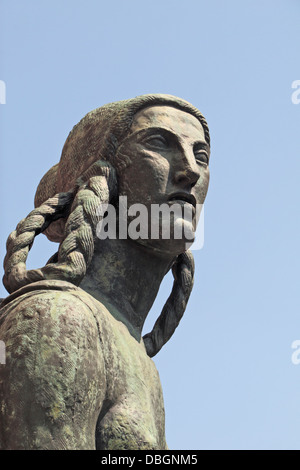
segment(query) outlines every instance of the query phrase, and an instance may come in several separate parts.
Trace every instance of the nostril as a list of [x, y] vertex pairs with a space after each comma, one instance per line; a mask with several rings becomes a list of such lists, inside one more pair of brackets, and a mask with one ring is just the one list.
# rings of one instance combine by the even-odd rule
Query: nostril
[[193, 187], [195, 186], [200, 177], [200, 176], [199, 172], [193, 171], [192, 169], [188, 170], [188, 169], [184, 171], [178, 171], [175, 176], [175, 182], [182, 185], [184, 184]]
[[192, 187], [194, 187], [200, 178], [200, 172], [197, 170], [191, 170], [190, 174], [189, 175], [189, 180], [191, 184]]
[[177, 172], [177, 175], [176, 173], [175, 179], [176, 183], [182, 183], [186, 182], [188, 178], [185, 172], [181, 171], [182, 172]]

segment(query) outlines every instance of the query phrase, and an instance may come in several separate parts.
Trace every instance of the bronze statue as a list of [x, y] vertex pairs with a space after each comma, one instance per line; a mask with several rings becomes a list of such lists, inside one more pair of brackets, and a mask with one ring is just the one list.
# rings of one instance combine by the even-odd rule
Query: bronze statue
[[[17, 227], [8, 238], [3, 283], [10, 294], [0, 305], [0, 338], [6, 345], [6, 364], [0, 366], [0, 449], [166, 449], [163, 397], [158, 373], [151, 359], [171, 337], [183, 314], [192, 289], [194, 268], [193, 259], [184, 239], [153, 239], [122, 237], [99, 239], [96, 227], [103, 218], [98, 209], [102, 203], [117, 207], [121, 196], [126, 197], [129, 206], [139, 203], [150, 209], [153, 204], [179, 204], [195, 208], [196, 204], [203, 204], [208, 189], [210, 140], [208, 126], [202, 114], [188, 102], [170, 95], [142, 95], [144, 96], [103, 106], [87, 114], [71, 131], [64, 145], [60, 162], [49, 170], [39, 184], [35, 198], [35, 208]], [[35, 236], [42, 232], [52, 241], [59, 242], [59, 250], [43, 268], [27, 271], [25, 263]], [[171, 268], [174, 278], [172, 292], [151, 332], [142, 337], [143, 324], [156, 296], [162, 279]]]

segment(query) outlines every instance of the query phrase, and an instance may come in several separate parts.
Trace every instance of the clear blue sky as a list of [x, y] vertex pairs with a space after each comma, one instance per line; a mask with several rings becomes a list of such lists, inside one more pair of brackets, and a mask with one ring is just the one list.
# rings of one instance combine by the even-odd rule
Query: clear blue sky
[[[109, 102], [151, 92], [170, 93], [186, 99], [203, 111], [210, 126], [212, 143], [211, 182], [205, 208], [205, 241], [203, 249], [195, 252], [196, 270], [195, 286], [186, 313], [175, 335], [155, 359], [163, 385], [166, 413], [166, 432], [169, 449], [300, 449], [300, 366], [292, 364], [292, 341], [300, 339], [299, 294], [299, 244], [300, 106], [292, 103], [292, 81], [299, 80], [300, 0], [209, 0], [154, 0], [150, 2], [113, 0], [109, 2], [98, 0], [0, 0], [0, 79], [5, 81], [7, 89], [6, 104], [0, 105], [1, 203], [0, 254], [4, 258], [6, 237], [32, 208], [36, 186], [45, 172], [59, 160], [63, 144], [70, 130], [88, 111]], [[39, 236], [29, 258], [28, 267], [40, 267], [56, 249], [45, 237]], [[171, 289], [170, 278], [164, 281], [147, 326], [149, 331]], [[2, 286], [0, 297], [7, 296]]]

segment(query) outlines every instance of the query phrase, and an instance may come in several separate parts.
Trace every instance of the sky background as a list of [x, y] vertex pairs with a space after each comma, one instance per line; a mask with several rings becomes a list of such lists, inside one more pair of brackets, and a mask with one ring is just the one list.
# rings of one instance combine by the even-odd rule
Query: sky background
[[[205, 240], [203, 249], [194, 252], [196, 266], [195, 285], [185, 314], [174, 336], [154, 359], [160, 374], [165, 399], [167, 443], [170, 449], [300, 449], [300, 366], [292, 363], [292, 342], [300, 339], [299, 296], [299, 245], [300, 105], [292, 103], [292, 81], [299, 80], [300, 0], [209, 0], [154, 0], [150, 2], [113, 0], [109, 2], [98, 0], [0, 0], [0, 79], [6, 83], [6, 104], [0, 105], [0, 203], [1, 207], [0, 254], [4, 259], [6, 238], [20, 220], [32, 210], [35, 191], [40, 179], [51, 166], [59, 161], [62, 147], [71, 128], [89, 111], [106, 103], [147, 93], [168, 93], [184, 98], [200, 109], [207, 119], [211, 134], [211, 182], [205, 206]], [[57, 248], [41, 235], [36, 240], [28, 261], [28, 268], [41, 267]], [[169, 275], [163, 283], [146, 325], [145, 332], [150, 330], [171, 290], [172, 280]], [[0, 297], [8, 295], [2, 285]]]

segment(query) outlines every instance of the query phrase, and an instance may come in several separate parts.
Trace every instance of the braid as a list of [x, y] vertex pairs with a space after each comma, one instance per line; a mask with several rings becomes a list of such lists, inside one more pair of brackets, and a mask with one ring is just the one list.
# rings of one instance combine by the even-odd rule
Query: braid
[[[57, 264], [49, 264], [45, 268], [53, 278], [53, 274], [58, 278], [64, 277], [74, 284], [78, 285], [84, 276], [94, 253], [94, 242], [96, 226], [100, 219], [97, 210], [100, 204], [109, 202], [116, 192], [116, 178], [111, 166], [106, 163], [105, 166], [101, 166], [102, 175], [90, 177], [88, 183], [84, 184], [79, 191], [76, 196], [72, 206], [70, 215], [67, 221], [65, 232], [65, 237], [59, 248]], [[93, 166], [93, 170], [99, 170], [99, 163]]]
[[[9, 293], [14, 291], [23, 285], [29, 283], [22, 280], [26, 277], [26, 261], [28, 253], [32, 246], [35, 236], [45, 230], [51, 222], [61, 217], [65, 217], [69, 206], [73, 196], [71, 192], [57, 194], [50, 198], [39, 207], [30, 212], [28, 216], [19, 223], [14, 231], [9, 235], [6, 246], [7, 252], [4, 261], [4, 266], [5, 274], [3, 278], [3, 283]], [[43, 278], [38, 269], [29, 282], [34, 282]]]
[[172, 272], [174, 277], [174, 282], [172, 292], [164, 306], [164, 307], [151, 332], [147, 334], [143, 337], [147, 353], [151, 357], [156, 355], [173, 334], [179, 323], [184, 313], [193, 286], [194, 270], [194, 260], [191, 251], [187, 251], [178, 256], [176, 261], [172, 268]]
[[[77, 180], [77, 186], [73, 192], [65, 193], [60, 193], [49, 199], [38, 208], [33, 211], [19, 223], [16, 229], [9, 237], [7, 243], [7, 253], [4, 263], [5, 274], [3, 281], [6, 288], [10, 293], [27, 284], [46, 279], [56, 279], [65, 280], [78, 285], [82, 279], [91, 260], [94, 250], [94, 240], [96, 224], [100, 217], [97, 213], [97, 209], [101, 203], [107, 203], [116, 191], [116, 181], [114, 169], [106, 162], [96, 161], [85, 173], [82, 177]], [[61, 217], [66, 217], [76, 190], [77, 192], [66, 223], [64, 239], [61, 244], [58, 253], [57, 263], [53, 263], [56, 255], [50, 259], [47, 265], [40, 269], [27, 271], [25, 262], [36, 235], [46, 229], [51, 222]]]

